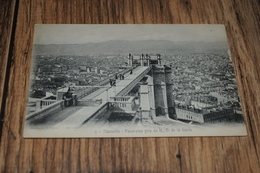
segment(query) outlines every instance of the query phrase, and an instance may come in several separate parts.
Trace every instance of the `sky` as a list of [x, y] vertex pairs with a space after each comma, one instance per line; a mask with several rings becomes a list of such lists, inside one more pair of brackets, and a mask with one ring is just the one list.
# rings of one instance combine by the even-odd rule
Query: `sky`
[[91, 42], [95, 43], [114, 40], [126, 40], [130, 41], [149, 40], [157, 40], [180, 41], [200, 41], [204, 42], [227, 41], [226, 36], [225, 29], [224, 25], [217, 24], [213, 25], [205, 24], [184, 24], [182, 25], [172, 24], [109, 24], [36, 24], [35, 27], [34, 44], [82, 44]]

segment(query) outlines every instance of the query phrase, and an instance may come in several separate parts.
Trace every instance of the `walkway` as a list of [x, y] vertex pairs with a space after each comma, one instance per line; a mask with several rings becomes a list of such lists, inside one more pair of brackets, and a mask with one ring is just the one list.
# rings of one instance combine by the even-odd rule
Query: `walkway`
[[140, 76], [148, 67], [146, 65], [145, 67], [141, 67], [137, 69], [133, 73], [133, 74], [126, 76], [124, 80], [117, 80], [116, 82], [116, 86], [110, 87], [109, 86], [108, 90], [106, 89], [98, 95], [94, 97], [90, 96], [87, 96], [79, 100], [97, 99], [102, 99], [103, 102], [102, 103], [105, 101], [107, 102], [110, 97], [114, 97], [115, 96], [120, 92], [127, 86], [133, 82], [133, 80]]
[[[96, 91], [80, 99], [80, 100], [84, 99], [83, 100], [93, 99], [99, 95], [104, 92], [109, 88], [111, 88], [110, 84], [108, 84], [106, 85], [101, 88], [100, 88]], [[133, 69], [133, 74], [138, 70], [140, 69], [140, 66], [137, 67]], [[124, 75], [126, 79], [130, 74], [129, 72]], [[116, 84], [118, 84], [118, 82], [122, 81], [118, 79], [117, 81], [116, 79]], [[103, 88], [106, 87], [108, 88]]]
[[[130, 85], [133, 81], [139, 77], [141, 76], [139, 75], [146, 71], [149, 67], [145, 66], [147, 67], [141, 67], [137, 69], [130, 75], [126, 75], [125, 79], [123, 80], [117, 80], [116, 86], [114, 86], [104, 90], [100, 93], [99, 89], [99, 94], [93, 97], [93, 95], [84, 97], [85, 98], [83, 98], [79, 100], [98, 99], [102, 99], [102, 103], [98, 106], [75, 107], [71, 107], [67, 108], [62, 111], [61, 111], [57, 114], [66, 115], [67, 112], [68, 114], [68, 109], [75, 109], [75, 111], [65, 119], [59, 123], [55, 125], [55, 127], [59, 127], [64, 126], [62, 127], [72, 128], [79, 127], [84, 121], [88, 119], [99, 109], [105, 105], [108, 101], [110, 97], [113, 97], [123, 90], [126, 86]], [[98, 91], [94, 92], [95, 93]]]

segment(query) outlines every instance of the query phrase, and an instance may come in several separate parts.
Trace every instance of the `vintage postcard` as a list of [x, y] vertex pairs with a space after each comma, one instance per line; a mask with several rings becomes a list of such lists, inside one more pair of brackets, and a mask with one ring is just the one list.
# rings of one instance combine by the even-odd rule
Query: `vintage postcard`
[[82, 25], [40, 24], [35, 26], [32, 63], [24, 130], [24, 138], [83, 138], [116, 137], [162, 137], [197, 136], [243, 136], [247, 134], [237, 88], [224, 25], [202, 25], [146, 24]]

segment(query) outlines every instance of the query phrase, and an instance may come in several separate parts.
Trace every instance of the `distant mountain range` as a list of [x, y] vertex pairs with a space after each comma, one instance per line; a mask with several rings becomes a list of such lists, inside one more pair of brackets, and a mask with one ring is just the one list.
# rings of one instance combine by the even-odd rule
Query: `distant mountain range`
[[158, 53], [165, 54], [188, 53], [194, 53], [192, 52], [200, 53], [204, 52], [205, 53], [215, 51], [224, 51], [228, 50], [226, 42], [189, 42], [185, 41], [177, 42], [162, 40], [155, 40], [135, 41], [113, 40], [114, 41], [109, 41], [97, 43], [75, 44], [34, 44], [34, 55], [65, 55], [82, 56], [86, 55], [107, 54], [124, 54], [135, 53], [139, 54], [144, 53], [149, 53], [153, 54]]

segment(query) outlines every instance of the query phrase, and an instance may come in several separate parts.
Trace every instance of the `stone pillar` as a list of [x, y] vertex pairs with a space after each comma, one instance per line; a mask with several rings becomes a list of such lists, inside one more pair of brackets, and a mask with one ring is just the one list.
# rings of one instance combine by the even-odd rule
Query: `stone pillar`
[[69, 91], [69, 89], [67, 86], [66, 88], [62, 88], [58, 90], [57, 89], [56, 95], [57, 95], [56, 99], [57, 101], [62, 100], [63, 100], [63, 95]]
[[57, 96], [56, 100], [58, 101], [59, 100], [63, 100], [63, 94], [67, 93], [65, 92], [61, 92], [57, 91]]
[[150, 100], [149, 102], [148, 88], [146, 84], [142, 84], [141, 86], [140, 84], [140, 91], [139, 89], [140, 97], [140, 106], [142, 109], [142, 111], [146, 111], [150, 110], [150, 102], [149, 104]]
[[37, 100], [36, 103], [36, 110], [38, 110], [42, 108], [41, 101], [42, 100]]
[[143, 119], [140, 121], [145, 120], [151, 119], [150, 118], [150, 107], [151, 107], [150, 103], [149, 94], [147, 82], [146, 84], [140, 85], [140, 104], [141, 110], [140, 110], [142, 115], [141, 119]]
[[78, 95], [74, 94], [72, 96], [72, 103], [73, 107], [77, 105], [77, 96]]
[[154, 87], [153, 83], [148, 83], [148, 92], [150, 104], [151, 115], [154, 116], [156, 115], [155, 109], [155, 105], [154, 92]]
[[164, 83], [161, 84], [163, 96], [164, 107], [163, 108], [166, 116], [169, 116], [168, 109], [167, 95], [166, 84]]

